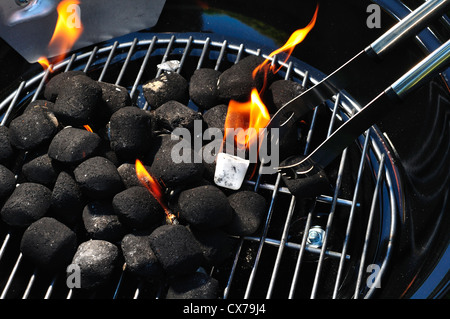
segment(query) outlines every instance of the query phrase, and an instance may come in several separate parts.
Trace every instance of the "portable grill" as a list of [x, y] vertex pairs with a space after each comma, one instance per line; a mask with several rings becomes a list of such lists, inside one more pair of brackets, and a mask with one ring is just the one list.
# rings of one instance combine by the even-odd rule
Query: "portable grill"
[[[271, 199], [264, 226], [259, 235], [242, 238], [232, 263], [223, 269], [208, 269], [213, 277], [218, 276], [225, 285], [223, 297], [293, 297], [310, 293], [312, 297], [318, 296], [337, 297], [369, 297], [375, 292], [375, 286], [368, 290], [365, 283], [368, 275], [367, 266], [372, 263], [378, 266], [380, 279], [388, 267], [395, 231], [398, 187], [393, 182], [394, 167], [385, 143], [376, 128], [372, 128], [355, 143], [354, 152], [358, 153], [359, 161], [353, 158], [349, 164], [349, 150], [342, 153], [333, 196], [319, 196], [311, 203], [299, 204], [286, 187], [281, 186], [281, 175], [276, 176], [275, 181], [266, 181], [264, 175], [245, 182], [249, 186]], [[74, 55], [62, 62], [53, 66], [54, 73], [70, 70], [82, 70], [90, 76], [99, 80], [126, 86], [140, 108], [148, 107], [141, 95], [141, 84], [163, 72], [156, 65], [172, 60], [180, 61], [179, 73], [189, 75], [196, 68], [211, 66], [219, 70], [237, 62], [245, 55], [267, 55], [256, 48], [248, 48], [243, 44], [234, 44], [227, 41], [218, 41], [209, 36], [181, 34], [169, 36], [163, 34], [145, 35], [128, 42], [118, 42], [102, 47], [94, 47], [92, 51]], [[15, 242], [15, 233], [5, 228], [1, 254], [4, 267], [8, 260], [16, 260], [3, 287], [2, 297], [7, 297], [16, 293], [31, 297], [40, 278], [38, 274], [24, 264]], [[6, 112], [1, 124], [6, 123], [21, 106], [38, 97], [46, 80], [52, 75], [48, 69], [21, 84], [0, 106]], [[292, 59], [286, 63], [275, 60], [283, 67], [284, 77], [301, 83], [305, 86], [315, 83], [324, 76], [320, 72], [297, 60]], [[328, 105], [329, 112], [328, 135], [337, 123], [344, 121], [360, 106], [344, 93], [338, 95]], [[118, 275], [116, 285], [110, 292], [101, 292], [114, 297], [149, 297], [139, 282], [131, 288], [127, 276], [124, 272]], [[44, 297], [51, 297], [52, 291], [59, 289], [58, 285], [66, 286], [62, 275], [49, 281]], [[306, 155], [310, 147], [310, 142], [315, 132], [317, 109], [312, 116], [305, 149], [298, 151]], [[374, 194], [370, 200], [363, 199], [359, 189], [369, 187], [363, 179], [371, 182], [370, 189], [364, 190]], [[365, 227], [364, 238], [351, 237], [355, 227]], [[335, 278], [335, 285], [324, 288], [323, 281], [331, 275]], [[311, 227], [320, 225], [322, 239], [313, 238], [314, 231]], [[303, 271], [316, 274], [313, 282], [305, 278]], [[30, 277], [23, 287], [18, 282], [18, 277]], [[343, 178], [348, 185], [344, 196], [341, 191]], [[77, 291], [67, 291], [68, 296], [77, 295]], [[333, 232], [336, 236], [333, 242], [329, 237]], [[247, 277], [246, 284], [242, 286], [243, 279]], [[343, 216], [349, 219], [344, 225]], [[351, 181], [343, 175], [351, 175]], [[289, 277], [284, 269], [289, 269]], [[335, 225], [338, 218], [340, 225]]]
[[[333, 193], [320, 195], [313, 199], [297, 200], [282, 183], [281, 175], [257, 175], [243, 185], [265, 196], [269, 203], [262, 228], [254, 235], [240, 238], [234, 256], [223, 265], [210, 269], [201, 269], [220, 281], [224, 299], [246, 298], [371, 298], [377, 295], [377, 289], [386, 277], [393, 257], [394, 244], [398, 234], [399, 213], [402, 209], [402, 190], [400, 176], [389, 141], [377, 126], [373, 126], [350, 145], [332, 165]], [[159, 66], [174, 59], [181, 63], [177, 71], [188, 79], [195, 69], [207, 67], [223, 71], [249, 55], [260, 55], [266, 58], [272, 50], [206, 33], [177, 33], [173, 34], [138, 32], [125, 37], [74, 54], [46, 70], [33, 75], [19, 83], [0, 103], [1, 125], [6, 125], [31, 101], [38, 99], [46, 82], [54, 75], [71, 70], [82, 70], [94, 79], [127, 87], [134, 103], [142, 109], [149, 108], [142, 94], [142, 84], [164, 72]], [[163, 298], [167, 282], [146, 282], [137, 280], [123, 269], [117, 273], [106, 287], [88, 292], [67, 287], [64, 273], [49, 274], [39, 271], [23, 259], [19, 249], [21, 232], [1, 223], [0, 274], [0, 298]], [[304, 148], [297, 150], [299, 154], [307, 155], [317, 143], [316, 137], [329, 135], [362, 107], [348, 92], [342, 91], [322, 105], [316, 107], [307, 119], [303, 130]], [[280, 76], [302, 84], [305, 89], [318, 83], [326, 74], [292, 56], [286, 63], [276, 57], [271, 62], [281, 67]], [[197, 108], [191, 101], [189, 106]]]

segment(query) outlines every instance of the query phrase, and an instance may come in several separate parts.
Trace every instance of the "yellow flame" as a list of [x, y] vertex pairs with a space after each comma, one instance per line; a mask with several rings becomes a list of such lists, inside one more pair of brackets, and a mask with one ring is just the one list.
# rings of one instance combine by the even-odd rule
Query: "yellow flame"
[[[81, 23], [81, 19], [78, 5], [81, 3], [77, 0], [62, 0], [57, 7], [58, 18], [53, 35], [49, 43], [49, 51], [51, 55], [60, 56], [56, 62], [59, 62], [65, 57], [60, 55], [62, 55], [70, 50], [81, 35], [83, 31], [83, 27]], [[45, 70], [49, 65], [48, 59], [42, 56], [38, 61], [43, 67]]]

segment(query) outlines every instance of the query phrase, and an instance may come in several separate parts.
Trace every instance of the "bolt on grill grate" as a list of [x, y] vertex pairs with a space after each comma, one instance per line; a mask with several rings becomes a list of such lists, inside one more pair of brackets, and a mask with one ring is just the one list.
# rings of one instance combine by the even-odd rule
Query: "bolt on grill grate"
[[[386, 139], [376, 127], [371, 127], [343, 152], [336, 164], [336, 173], [333, 177], [333, 195], [321, 195], [311, 199], [297, 200], [283, 184], [280, 174], [268, 176], [259, 174], [252, 180], [245, 181], [245, 185], [262, 194], [270, 201], [261, 230], [254, 235], [241, 238], [233, 258], [225, 266], [202, 270], [218, 279], [223, 289], [223, 298], [368, 298], [376, 296], [377, 287], [381, 287], [391, 259], [396, 225], [399, 189], [396, 178], [396, 169], [390, 156]], [[163, 72], [157, 65], [170, 60], [178, 60], [180, 64], [176, 72], [188, 75], [201, 66], [223, 71], [247, 55], [267, 55], [260, 49], [247, 48], [244, 43], [234, 44], [222, 39], [215, 40], [212, 35], [196, 34], [151, 35], [138, 33], [131, 41], [108, 43], [103, 46], [96, 46], [90, 51], [75, 54], [61, 62], [51, 66], [54, 73], [50, 73], [48, 69], [19, 84], [18, 88], [0, 103], [1, 125], [5, 125], [25, 105], [39, 96], [45, 83], [51, 75], [70, 70], [82, 70], [95, 79], [127, 87], [135, 104], [144, 109], [148, 108], [142, 93], [141, 84]], [[1, 244], [0, 253], [0, 298], [163, 298], [164, 282], [141, 282], [121, 269], [106, 287], [88, 293], [66, 287], [65, 274], [51, 274], [41, 273], [22, 259], [19, 249], [20, 233], [1, 222], [0, 227]], [[309, 119], [304, 149], [297, 150], [299, 154], [307, 154], [312, 148], [313, 136], [321, 134], [331, 135], [334, 127], [346, 120], [359, 108], [359, 104], [343, 91], [324, 104], [315, 108]], [[283, 62], [274, 57], [272, 61], [281, 67], [280, 76], [297, 82], [307, 87], [320, 81], [324, 76], [320, 71], [294, 58]], [[326, 121], [320, 114], [321, 108], [327, 112]]]

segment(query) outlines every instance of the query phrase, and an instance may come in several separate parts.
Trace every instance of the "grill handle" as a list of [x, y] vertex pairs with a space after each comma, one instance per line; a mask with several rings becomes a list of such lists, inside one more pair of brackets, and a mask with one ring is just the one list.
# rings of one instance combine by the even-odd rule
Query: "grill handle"
[[436, 71], [440, 70], [450, 63], [450, 40], [447, 41], [430, 54], [413, 68], [391, 85], [387, 90], [395, 93], [396, 96], [401, 99], [414, 89], [418, 84], [430, 78], [436, 74]]
[[409, 14], [385, 33], [366, 48], [365, 50], [368, 55], [375, 57], [381, 57], [399, 42], [406, 38], [415, 34], [425, 27], [429, 21], [439, 14], [444, 12], [445, 8], [450, 4], [450, 0], [428, 0]]

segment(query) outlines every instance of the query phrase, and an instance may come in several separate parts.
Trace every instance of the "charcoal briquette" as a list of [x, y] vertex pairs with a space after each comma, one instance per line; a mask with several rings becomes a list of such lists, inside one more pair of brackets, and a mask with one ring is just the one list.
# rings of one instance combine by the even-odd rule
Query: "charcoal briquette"
[[138, 232], [126, 234], [121, 241], [121, 248], [125, 263], [126, 263], [126, 270], [133, 274], [139, 278], [148, 279], [156, 278], [162, 274], [162, 267], [157, 258], [150, 245], [150, 238], [149, 233], [136, 233]]
[[304, 88], [300, 83], [290, 80], [283, 80], [285, 79], [275, 81], [270, 85], [265, 96], [266, 105], [271, 113], [274, 113], [288, 102], [299, 95], [304, 92]]
[[[296, 178], [292, 178], [290, 179], [286, 176], [282, 176], [283, 181], [289, 190], [292, 194], [299, 198], [306, 198], [315, 197], [322, 194], [326, 195], [330, 194], [331, 190], [331, 185], [327, 176], [324, 170], [319, 170], [304, 175], [300, 175]], [[281, 166], [290, 165], [297, 163], [304, 159], [305, 157], [301, 155], [296, 155], [288, 158], [284, 160], [280, 163]]]
[[263, 196], [257, 193], [250, 191], [246, 191], [245, 190], [231, 194], [228, 198], [229, 203], [234, 212], [233, 217], [230, 223], [223, 228], [228, 234], [239, 236], [251, 235], [257, 231], [266, 212], [266, 202]]
[[85, 229], [89, 238], [109, 241], [114, 242], [119, 241], [125, 233], [125, 228], [119, 219], [119, 217], [115, 212], [113, 207], [110, 201], [91, 201], [83, 208], [82, 218]]
[[83, 129], [71, 127], [67, 127], [59, 132], [52, 140], [49, 146], [48, 153], [49, 157], [59, 162], [72, 165], [76, 165], [89, 158], [97, 154], [101, 143], [101, 138], [96, 134]]
[[171, 100], [175, 100], [186, 105], [189, 101], [189, 97], [188, 82], [183, 76], [178, 73], [174, 72], [163, 72], [160, 76], [149, 81], [142, 86], [144, 96], [149, 105], [152, 109], [156, 109], [165, 103]]
[[12, 226], [22, 227], [26, 227], [46, 214], [51, 204], [51, 190], [41, 184], [33, 183], [22, 183], [15, 188], [13, 192], [5, 203], [0, 213], [3, 221]]
[[0, 164], [0, 208], [2, 204], [4, 200], [5, 200], [11, 195], [15, 188], [16, 184], [16, 179], [14, 173], [11, 171], [6, 167]]
[[191, 99], [199, 108], [207, 110], [216, 105], [220, 103], [221, 99], [220, 99], [217, 85], [221, 72], [215, 69], [203, 68], [199, 69], [195, 70], [190, 79], [189, 86], [189, 95]]
[[230, 99], [243, 102], [249, 100], [252, 89], [255, 88], [259, 91], [262, 88], [264, 81], [262, 72], [258, 72], [254, 80], [253, 75], [253, 71], [264, 62], [265, 58], [258, 56], [251, 55], [244, 58], [223, 72], [220, 76], [218, 82], [219, 97], [225, 100], [229, 100]]
[[216, 299], [221, 297], [220, 292], [219, 281], [203, 272], [196, 272], [191, 274], [176, 278], [171, 284], [166, 295], [166, 299]]
[[52, 77], [49, 81], [45, 86], [44, 91], [44, 96], [46, 100], [53, 102], [55, 102], [56, 99], [61, 90], [62, 86], [63, 87], [69, 78], [76, 76], [87, 76], [84, 72], [71, 70], [66, 72], [60, 73]]
[[[125, 188], [129, 188], [135, 186], [143, 186], [142, 182], [138, 179], [136, 172], [136, 166], [135, 164], [127, 163], [123, 163], [118, 167], [118, 171], [124, 184]], [[144, 167], [147, 171], [148, 172], [150, 171], [150, 167], [146, 165], [144, 165]]]
[[9, 126], [9, 135], [11, 144], [18, 149], [27, 151], [35, 149], [49, 142], [54, 137], [58, 130], [59, 122], [53, 113], [42, 109], [25, 113], [12, 120]]
[[106, 121], [110, 119], [111, 115], [120, 109], [131, 105], [131, 99], [127, 89], [122, 86], [110, 83], [104, 82], [98, 82], [101, 88], [102, 92], [101, 103], [99, 103], [97, 112], [99, 117]]
[[[75, 269], [79, 269], [80, 281], [80, 289], [91, 289], [102, 286], [108, 282], [116, 269], [120, 260], [118, 247], [112, 243], [104, 240], [97, 240], [93, 239], [84, 242], [79, 245], [71, 262], [75, 266]], [[73, 273], [68, 272], [68, 276]]]
[[128, 106], [116, 111], [111, 117], [109, 125], [110, 143], [111, 149], [120, 157], [124, 159], [135, 159], [146, 152], [149, 148], [152, 135], [153, 123], [153, 118], [149, 112], [133, 106]]
[[201, 179], [204, 171], [204, 167], [201, 159], [190, 146], [185, 143], [181, 147], [175, 146], [181, 141], [165, 139], [156, 153], [151, 164], [151, 174], [156, 178], [161, 180], [168, 187], [175, 187], [197, 182]]
[[97, 81], [93, 80], [86, 76], [74, 76], [67, 79], [62, 87], [61, 87], [54, 104], [53, 111], [60, 122], [67, 126], [69, 125], [76, 126], [94, 124], [95, 111], [101, 100], [102, 94], [102, 90]]
[[0, 164], [2, 164], [8, 166], [13, 160], [14, 155], [14, 151], [11, 145], [9, 137], [9, 128], [5, 126], [1, 125], [0, 126]]
[[196, 239], [199, 243], [205, 259], [207, 263], [211, 266], [219, 266], [225, 261], [232, 256], [235, 250], [238, 240], [232, 237], [227, 233], [221, 229], [217, 229], [205, 231], [201, 231], [193, 228], [191, 230]]
[[67, 266], [71, 261], [75, 253], [77, 246], [77, 237], [74, 231], [62, 223], [51, 217], [43, 217], [34, 222], [27, 228], [23, 234], [20, 245], [20, 249], [25, 259], [30, 261], [37, 266], [44, 270], [57, 270]]
[[175, 101], [169, 101], [158, 107], [154, 112], [156, 123], [157, 129], [161, 130], [165, 129], [169, 131], [172, 131], [177, 128], [186, 128], [191, 131], [194, 129], [194, 121], [201, 121], [201, 114], [193, 110], [187, 106], [179, 102]]
[[119, 217], [123, 224], [132, 229], [145, 229], [159, 223], [164, 220], [164, 211], [160, 204], [146, 188], [142, 186], [133, 186], [122, 191], [113, 197], [112, 204], [116, 213]]
[[52, 191], [51, 201], [51, 205], [50, 207], [53, 217], [68, 225], [73, 225], [81, 219], [82, 211], [86, 200], [78, 184], [72, 175], [65, 171], [59, 173]]
[[232, 209], [225, 194], [217, 187], [213, 185], [205, 185], [183, 190], [180, 194], [178, 200], [179, 214], [181, 219], [186, 220], [191, 226], [200, 230], [208, 230], [218, 228], [224, 226], [232, 220]]
[[106, 199], [111, 198], [116, 194], [123, 190], [124, 186], [116, 167], [112, 162], [105, 158], [97, 156], [95, 156], [83, 162], [76, 167], [74, 171], [74, 176], [82, 191], [87, 197], [94, 199]]
[[51, 112], [53, 111], [54, 103], [50, 101], [44, 100], [35, 100], [31, 102], [30, 102], [24, 110], [23, 113], [25, 113], [35, 111], [47, 111]]
[[191, 232], [184, 225], [162, 225], [155, 229], [150, 235], [150, 245], [152, 249], [166, 273], [170, 276], [174, 276], [192, 273], [204, 262], [203, 255], [199, 244]]
[[48, 156], [48, 154], [44, 154], [25, 163], [22, 168], [22, 172], [27, 180], [27, 181], [41, 184], [46, 186], [52, 188], [55, 183], [59, 173], [60, 167], [55, 163], [53, 159]]
[[215, 129], [219, 129], [222, 133], [223, 135], [224, 131], [225, 123], [228, 110], [228, 105], [224, 104], [220, 104], [213, 107], [206, 111], [203, 115], [203, 120], [206, 125], [206, 128]]

